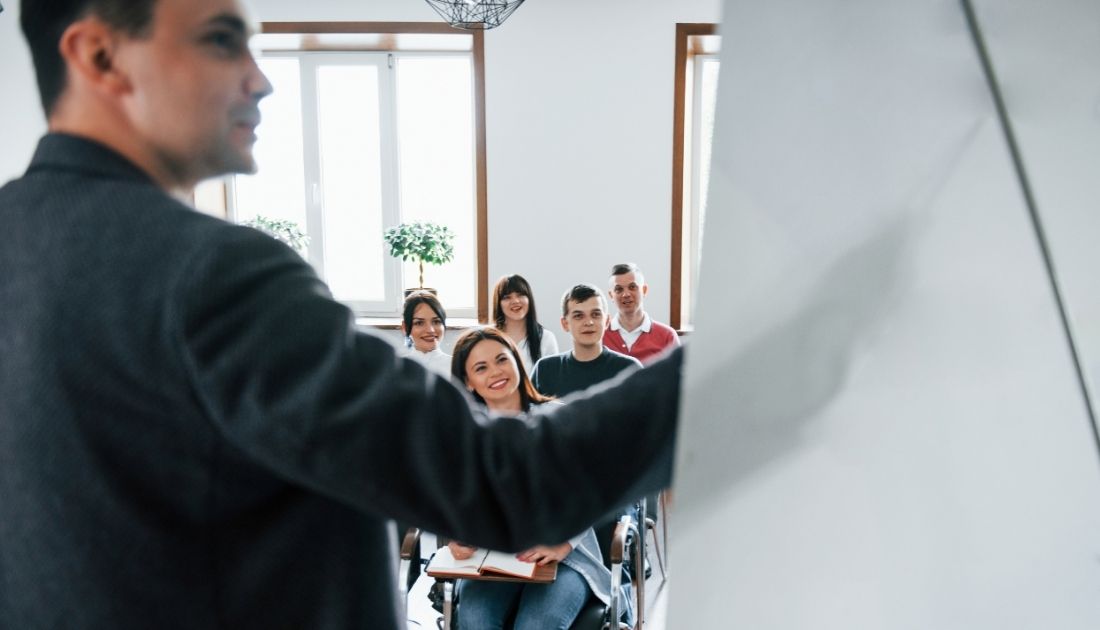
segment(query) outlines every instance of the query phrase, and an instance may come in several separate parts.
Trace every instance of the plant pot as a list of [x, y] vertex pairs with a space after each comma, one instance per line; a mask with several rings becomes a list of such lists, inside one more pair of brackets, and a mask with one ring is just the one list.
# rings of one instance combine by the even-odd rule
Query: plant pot
[[430, 293], [435, 296], [438, 296], [438, 292], [436, 289], [428, 287], [421, 287], [419, 288], [408, 288], [404, 289], [403, 296], [406, 299], [414, 293], [422, 291]]

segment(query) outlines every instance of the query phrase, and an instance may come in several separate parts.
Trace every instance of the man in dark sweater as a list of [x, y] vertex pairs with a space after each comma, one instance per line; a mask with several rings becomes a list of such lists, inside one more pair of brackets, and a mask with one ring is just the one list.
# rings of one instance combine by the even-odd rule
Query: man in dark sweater
[[[602, 293], [594, 285], [578, 284], [564, 294], [562, 301], [562, 328], [572, 335], [574, 350], [543, 358], [536, 364], [532, 377], [533, 384], [541, 394], [561, 398], [609, 380], [630, 369], [643, 366], [638, 359], [614, 351], [602, 345], [609, 318], [606, 302]], [[640, 501], [619, 510], [618, 515], [628, 514], [637, 524], [643, 519]], [[613, 525], [597, 524], [597, 534], [602, 544], [606, 544]], [[633, 555], [629, 553], [624, 572], [624, 579], [631, 580]]]
[[[199, 179], [252, 169], [260, 102], [272, 89], [248, 49], [248, 22], [237, 0], [22, 0], [20, 19], [33, 57], [48, 128], [25, 175], [0, 190], [0, 407], [0, 629], [67, 628], [394, 630], [408, 626], [398, 593], [393, 518], [484, 547], [513, 550], [567, 539], [630, 497], [661, 487], [670, 480], [679, 392], [679, 357], [631, 374], [617, 389], [535, 411], [527, 419], [489, 417], [448, 380], [401, 356], [384, 337], [357, 329], [352, 311], [332, 299], [324, 283], [296, 252], [260, 232], [203, 215], [182, 203]], [[610, 440], [644, 453], [627, 461], [608, 461], [605, 443]]]
[[609, 316], [604, 298], [601, 292], [590, 284], [578, 284], [563, 295], [561, 327], [573, 337], [574, 350], [543, 358], [537, 363], [531, 376], [533, 384], [540, 393], [560, 398], [610, 379], [629, 367], [641, 367], [641, 363], [636, 359], [605, 348], [602, 343]]

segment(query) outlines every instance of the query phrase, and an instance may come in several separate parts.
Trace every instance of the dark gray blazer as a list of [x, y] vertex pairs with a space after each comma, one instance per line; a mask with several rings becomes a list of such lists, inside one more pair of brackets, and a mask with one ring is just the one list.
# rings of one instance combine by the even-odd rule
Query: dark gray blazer
[[[385, 340], [355, 330], [352, 318], [295, 252], [256, 231], [205, 216], [166, 196], [136, 167], [103, 146], [71, 136], [45, 136], [25, 176], [0, 188], [0, 628], [303, 628], [404, 628], [397, 600], [393, 517], [481, 546], [511, 549], [566, 540], [612, 508], [669, 482], [678, 398], [680, 357], [632, 374], [620, 390], [549, 410], [539, 421], [490, 420], [470, 408], [466, 394], [396, 353]], [[646, 466], [606, 456], [607, 445], [628, 444]]]

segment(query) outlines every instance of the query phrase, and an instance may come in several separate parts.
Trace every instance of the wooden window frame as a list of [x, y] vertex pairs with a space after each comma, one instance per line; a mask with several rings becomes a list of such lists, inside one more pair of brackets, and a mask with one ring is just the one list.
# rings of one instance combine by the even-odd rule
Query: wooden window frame
[[693, 36], [718, 35], [718, 25], [711, 23], [676, 23], [674, 92], [673, 129], [671, 254], [670, 269], [670, 325], [678, 331], [683, 331], [685, 323], [682, 319], [683, 239], [684, 235], [684, 192], [685, 138], [687, 71], [693, 55], [688, 45]]
[[330, 34], [394, 35], [371, 43], [369, 48], [346, 44], [334, 47], [325, 44], [321, 37], [303, 37], [301, 50], [332, 50], [363, 51], [400, 50], [397, 36], [407, 34], [455, 34], [471, 36], [471, 52], [473, 64], [475, 175], [477, 266], [475, 283], [476, 299], [476, 315], [480, 323], [488, 322], [488, 234], [487, 211], [487, 181], [484, 32], [460, 30], [443, 23], [400, 22], [262, 22], [259, 32], [265, 34], [299, 34], [304, 36]]

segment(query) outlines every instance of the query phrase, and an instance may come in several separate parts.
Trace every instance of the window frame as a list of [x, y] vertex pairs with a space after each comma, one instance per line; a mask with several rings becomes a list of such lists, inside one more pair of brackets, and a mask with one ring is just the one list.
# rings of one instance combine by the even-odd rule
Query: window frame
[[[339, 51], [281, 50], [264, 52], [265, 58], [291, 58], [297, 60], [302, 93], [316, 96], [318, 92], [316, 82], [319, 68], [323, 66], [374, 66], [378, 71], [379, 79], [382, 153], [391, 157], [381, 161], [382, 174], [381, 205], [385, 224], [396, 224], [398, 220], [393, 157], [396, 153], [395, 116], [393, 109], [393, 74], [385, 70], [389, 64], [388, 53], [379, 51]], [[317, 126], [320, 120], [317, 99], [304, 97], [301, 101], [301, 117], [305, 127], [314, 130], [303, 137], [305, 194], [305, 213], [306, 233], [310, 235], [308, 260], [321, 277], [325, 277], [325, 235], [323, 206], [316, 191], [322, 180], [320, 135]], [[381, 301], [357, 301], [345, 302], [355, 313], [388, 313], [401, 308], [388, 297]], [[226, 181], [226, 216], [231, 221], [238, 223], [236, 177], [228, 177]], [[387, 285], [400, 286], [401, 264], [395, 259], [386, 255], [383, 261], [383, 274]], [[311, 181], [314, 189], [310, 190]]]
[[719, 35], [719, 25], [714, 23], [677, 23], [675, 38], [674, 98], [673, 117], [672, 204], [670, 278], [670, 325], [679, 332], [688, 331], [691, 327], [685, 316], [684, 302], [690, 297], [684, 286], [685, 273], [690, 274], [690, 266], [685, 270], [684, 253], [691, 248], [692, 223], [695, 212], [685, 212], [685, 195], [691, 190], [685, 184], [694, 186], [698, 177], [697, 168], [685, 176], [691, 161], [686, 154], [687, 146], [691, 145], [693, 152], [697, 152], [699, 143], [694, 139], [689, 143], [686, 135], [694, 131], [687, 126], [695, 112], [689, 110], [689, 103], [698, 109], [694, 96], [698, 93], [699, 87], [693, 76], [696, 65], [696, 55], [715, 54], [691, 45], [694, 38]]
[[[475, 313], [478, 323], [488, 322], [487, 158], [486, 154], [485, 77], [484, 32], [453, 29], [448, 24], [412, 22], [262, 22], [259, 29], [259, 34], [296, 36], [299, 44], [293, 49], [285, 52], [330, 52], [362, 53], [367, 52], [413, 54], [419, 52], [457, 53], [466, 52], [471, 55], [472, 71], [474, 166], [474, 208], [476, 260], [475, 293]], [[470, 37], [468, 48], [425, 48], [418, 43], [411, 46], [404, 43], [402, 36], [431, 35], [431, 34], [460, 35]], [[394, 318], [400, 318], [399, 310], [390, 317], [368, 317], [359, 319], [386, 328], [394, 327]], [[387, 260], [385, 274], [400, 274], [400, 262]], [[227, 201], [232, 191], [227, 188], [225, 192]], [[273, 50], [263, 54], [279, 54]]]

